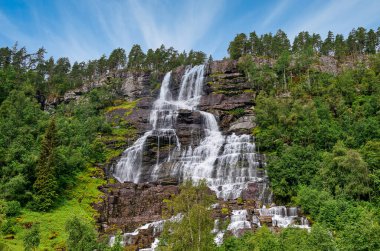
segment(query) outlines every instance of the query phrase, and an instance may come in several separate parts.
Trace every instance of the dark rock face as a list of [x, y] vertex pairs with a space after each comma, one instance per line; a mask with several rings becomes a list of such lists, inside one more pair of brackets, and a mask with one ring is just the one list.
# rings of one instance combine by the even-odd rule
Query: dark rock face
[[114, 184], [108, 184], [99, 188], [104, 194], [104, 201], [94, 206], [100, 214], [98, 221], [101, 233], [114, 233], [116, 229], [122, 229], [123, 232], [131, 232], [138, 227], [147, 223], [160, 220], [162, 216], [162, 211], [164, 207], [163, 200], [172, 198], [172, 196], [178, 194], [179, 190], [177, 186], [173, 185], [167, 185], [151, 183], [140, 184], [126, 183], [118, 183]]
[[[246, 118], [243, 126], [240, 118], [246, 116], [253, 118], [253, 109], [255, 94], [252, 89], [252, 85], [243, 73], [239, 72], [237, 66], [237, 61], [231, 60], [224, 60], [222, 61], [214, 61], [209, 65], [208, 72], [204, 87], [204, 94], [201, 99], [199, 106], [200, 109], [214, 114], [219, 120], [220, 129], [226, 134], [234, 132], [238, 134], [245, 133], [251, 130], [256, 124]], [[233, 127], [230, 126], [235, 122], [240, 125]]]
[[194, 147], [198, 146], [201, 139], [204, 138], [204, 134], [202, 117], [199, 111], [179, 110], [177, 120], [176, 127], [177, 135], [182, 146], [186, 147], [190, 146]]

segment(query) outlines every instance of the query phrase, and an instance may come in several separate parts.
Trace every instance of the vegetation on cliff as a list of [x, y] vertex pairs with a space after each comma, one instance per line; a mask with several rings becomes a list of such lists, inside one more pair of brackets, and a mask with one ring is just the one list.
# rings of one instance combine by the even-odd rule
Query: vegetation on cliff
[[[380, 207], [379, 184], [380, 120], [380, 72], [379, 35], [372, 30], [367, 31], [362, 27], [352, 30], [347, 39], [340, 35], [334, 37], [331, 31], [323, 42], [318, 34], [310, 35], [306, 32], [302, 32], [295, 38], [292, 48], [285, 34], [280, 31], [274, 36], [266, 34], [258, 38], [254, 31], [248, 40], [244, 34], [238, 35], [230, 45], [229, 51], [232, 58], [239, 58], [240, 69], [249, 77], [257, 94], [255, 101], [255, 110], [258, 125], [253, 132], [260, 150], [268, 155], [268, 172], [276, 203], [298, 205], [312, 222], [331, 234], [331, 247], [298, 243], [297, 250], [376, 250], [380, 248], [379, 236], [380, 224], [379, 205]], [[302, 230], [285, 230], [279, 235], [267, 233], [281, 243], [284, 234], [294, 235], [300, 241], [312, 238], [313, 230], [309, 236], [305, 236]], [[226, 241], [225, 246], [232, 245], [232, 250], [240, 245], [250, 246], [252, 239], [259, 238], [258, 232], [253, 237], [247, 236], [239, 240]], [[334, 71], [322, 71], [317, 67], [324, 55], [334, 59]], [[256, 63], [261, 59], [272, 59], [272, 66]], [[285, 244], [281, 244], [281, 250], [293, 250]]]
[[[258, 125], [253, 132], [260, 150], [268, 154], [268, 171], [276, 202], [298, 205], [314, 224], [310, 234], [303, 230], [287, 229], [276, 235], [264, 227], [255, 234], [245, 236], [239, 239], [231, 237], [220, 248], [224, 250], [277, 250], [380, 250], [380, 217], [379, 213], [380, 201], [380, 63], [379, 44], [380, 31], [366, 30], [361, 27], [352, 31], [347, 38], [329, 32], [325, 40], [318, 35], [301, 32], [295, 39], [292, 45], [284, 32], [259, 36], [254, 32], [248, 37], [241, 33], [232, 41], [228, 50], [232, 59], [239, 60], [239, 68], [249, 79], [256, 96], [254, 109]], [[136, 101], [121, 100], [117, 90], [121, 87], [116, 72], [149, 72], [153, 78], [180, 65], [204, 63], [205, 53], [192, 51], [180, 53], [172, 48], [161, 47], [144, 53], [138, 45], [134, 45], [127, 57], [124, 49], [115, 49], [108, 58], [104, 55], [100, 59], [71, 64], [67, 58], [46, 59], [43, 47], [35, 53], [28, 53], [25, 48], [0, 48], [0, 228], [1, 234], [0, 249], [22, 250], [23, 244], [27, 250], [38, 247], [46, 249], [62, 248], [81, 242], [84, 250], [95, 248], [97, 235], [93, 230], [96, 213], [90, 205], [101, 199], [97, 187], [105, 182], [99, 169], [104, 163], [119, 155], [125, 145], [125, 138], [134, 138], [137, 128], [114, 121], [107, 121], [103, 114], [121, 110], [128, 114], [136, 105]], [[195, 246], [205, 250], [216, 248], [212, 243], [210, 231], [212, 226], [209, 207], [212, 200], [203, 193], [205, 187], [194, 188], [185, 183], [181, 195], [166, 204], [175, 213], [182, 213], [187, 221], [169, 224], [163, 235], [163, 249], [178, 249]], [[46, 111], [46, 101], [55, 99], [70, 90], [104, 80], [107, 84], [89, 91], [74, 102], [58, 104], [53, 110]], [[334, 71], [321, 71], [321, 61], [333, 58]], [[228, 111], [232, 115], [241, 116], [245, 111], [236, 109]], [[64, 227], [67, 220], [78, 229]], [[204, 194], [204, 202], [194, 195]], [[85, 234], [81, 235], [75, 231], [82, 229]]]

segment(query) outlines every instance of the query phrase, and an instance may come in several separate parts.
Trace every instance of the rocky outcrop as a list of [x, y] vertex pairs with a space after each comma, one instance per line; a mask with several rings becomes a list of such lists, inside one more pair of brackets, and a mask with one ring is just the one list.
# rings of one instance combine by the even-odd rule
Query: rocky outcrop
[[252, 115], [249, 115], [241, 117], [234, 122], [230, 124], [230, 128], [229, 126], [228, 132], [234, 132], [238, 134], [250, 134], [253, 127], [254, 128], [256, 125], [255, 120], [255, 116]]
[[138, 227], [150, 222], [157, 221], [161, 219], [164, 206], [163, 200], [168, 199], [177, 194], [179, 190], [177, 186], [153, 183], [137, 184], [127, 182], [127, 183], [108, 184], [99, 188], [104, 194], [104, 200], [95, 206], [100, 215], [98, 222], [100, 232], [105, 233], [115, 233], [117, 229], [120, 229], [124, 232], [131, 232]]
[[151, 86], [150, 77], [151, 77], [149, 73], [140, 72], [140, 73], [131, 72], [127, 72], [123, 74], [121, 74], [118, 76], [122, 81], [120, 89], [120, 93], [128, 100], [133, 100], [144, 97], [148, 97], [151, 96]]
[[[246, 131], [250, 131], [255, 125], [254, 123], [248, 123], [242, 124], [240, 117], [253, 116], [253, 109], [255, 94], [252, 89], [252, 85], [243, 73], [238, 70], [237, 65], [237, 61], [231, 60], [223, 60], [211, 62], [208, 68], [208, 73], [204, 87], [204, 91], [205, 95], [202, 96], [199, 107], [200, 109], [214, 114], [218, 118], [220, 127], [223, 132], [228, 134], [233, 132], [238, 133], [242, 133]], [[238, 125], [231, 129], [231, 124], [236, 122]], [[249, 122], [247, 120], [243, 122]]]

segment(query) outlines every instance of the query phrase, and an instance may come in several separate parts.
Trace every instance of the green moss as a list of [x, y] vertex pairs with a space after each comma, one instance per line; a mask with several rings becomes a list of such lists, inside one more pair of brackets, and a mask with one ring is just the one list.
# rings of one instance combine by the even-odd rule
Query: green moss
[[112, 112], [116, 110], [127, 110], [125, 114], [125, 116], [128, 116], [136, 106], [139, 99], [132, 101], [119, 101], [121, 100], [114, 101], [115, 106], [111, 106], [106, 108], [105, 111], [107, 113]]
[[218, 77], [224, 75], [224, 73], [214, 73], [209, 75], [211, 77]]
[[246, 89], [242, 92], [247, 93], [252, 93], [255, 91], [251, 89]]
[[36, 212], [24, 209], [21, 216], [17, 218], [18, 226], [20, 227], [13, 240], [0, 240], [12, 250], [24, 250], [22, 239], [26, 231], [27, 231], [26, 226], [33, 224], [39, 223], [41, 232], [41, 243], [38, 250], [53, 250], [65, 247], [65, 241], [67, 238], [67, 234], [65, 230], [65, 224], [68, 219], [74, 216], [78, 216], [87, 220], [93, 224], [95, 224], [94, 217], [97, 216], [97, 212], [92, 208], [91, 204], [101, 201], [102, 194], [98, 189], [98, 187], [106, 182], [103, 179], [99, 178], [99, 168], [89, 167], [87, 170], [77, 175], [77, 179], [76, 186], [69, 189], [64, 196], [60, 206], [50, 212], [46, 213]]
[[244, 115], [245, 114], [245, 110], [242, 108], [234, 108], [236, 109], [229, 110], [228, 113], [236, 117], [240, 117]]
[[227, 215], [229, 213], [229, 209], [227, 207], [223, 207], [221, 210], [221, 213], [225, 215]]

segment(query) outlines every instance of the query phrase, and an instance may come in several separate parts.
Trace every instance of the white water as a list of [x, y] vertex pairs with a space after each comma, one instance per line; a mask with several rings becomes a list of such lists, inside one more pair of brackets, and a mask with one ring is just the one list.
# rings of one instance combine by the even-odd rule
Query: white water
[[233, 210], [232, 213], [231, 217], [231, 221], [227, 228], [227, 230], [231, 231], [235, 236], [239, 236], [238, 235], [239, 230], [245, 229], [249, 229], [251, 228], [251, 224], [247, 219], [247, 214], [248, 216], [247, 210]]
[[309, 229], [310, 227], [309, 223], [305, 217], [299, 217], [298, 214], [298, 209], [295, 207], [286, 208], [285, 206], [277, 206], [269, 208], [266, 208], [264, 205], [263, 208], [259, 210], [260, 216], [272, 216], [272, 225], [274, 226], [286, 228], [287, 227], [293, 227]]
[[[225, 137], [219, 129], [217, 121], [214, 115], [197, 109], [202, 93], [204, 81], [204, 65], [186, 69], [181, 82], [178, 97], [174, 97], [170, 90], [171, 78], [171, 72], [166, 74], [162, 83], [159, 97], [154, 103], [150, 115], [150, 122], [152, 129], [139, 138], [132, 146], [125, 150], [122, 157], [114, 168], [114, 177], [121, 182], [130, 181], [137, 183], [142, 182], [142, 157], [147, 138], [151, 136], [157, 136], [159, 149], [161, 139], [166, 136], [175, 146], [169, 149], [169, 156], [164, 162], [160, 163], [158, 149], [156, 165], [149, 170], [150, 181], [159, 179], [163, 169], [162, 164], [170, 162], [170, 176], [183, 180], [191, 179], [195, 182], [205, 178], [209, 186], [216, 193], [219, 198], [228, 199], [234, 199], [240, 196], [242, 191], [246, 187], [248, 182], [262, 181], [257, 176], [256, 170], [258, 165], [256, 158], [255, 147], [252, 137], [248, 135], [238, 136], [234, 134]], [[181, 108], [200, 113], [205, 136], [196, 147], [181, 147], [175, 128], [178, 112]]]
[[[152, 228], [153, 235], [151, 236], [156, 237], [162, 232], [166, 221], [177, 222], [181, 220], [183, 216], [181, 214], [177, 214], [179, 215], [173, 216], [167, 220], [162, 220], [149, 223], [146, 224], [134, 230], [133, 232], [125, 233], [122, 235], [122, 239], [120, 243], [122, 246], [129, 245], [133, 243], [133, 238], [134, 238], [139, 235], [141, 229], [142, 230]], [[159, 239], [155, 238], [154, 242], [152, 243], [151, 248], [145, 249], [146, 250], [154, 250], [158, 245]], [[115, 236], [111, 236], [109, 242], [109, 246], [112, 246], [111, 247], [115, 244], [116, 238]]]

